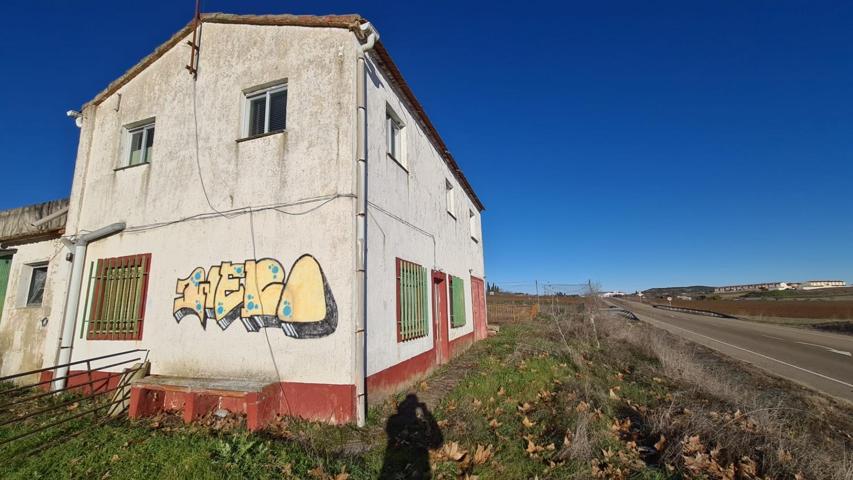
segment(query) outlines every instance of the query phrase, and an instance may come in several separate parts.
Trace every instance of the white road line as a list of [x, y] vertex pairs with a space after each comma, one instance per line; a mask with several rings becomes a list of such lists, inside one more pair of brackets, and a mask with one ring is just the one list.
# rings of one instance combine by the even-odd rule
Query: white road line
[[817, 347], [822, 348], [831, 352], [843, 355], [848, 356], [848, 357], [853, 356], [850, 352], [839, 350], [829, 347], [822, 345], [805, 342], [796, 341], [795, 343]]
[[777, 337], [769, 335], [762, 335], [763, 337], [775, 339], [783, 341], [786, 341], [786, 339], [779, 337]]
[[669, 324], [665, 324], [667, 325], [707, 339], [733, 348], [747, 352], [755, 355], [802, 371], [840, 384], [853, 389], [853, 384], [852, 384], [800, 367], [751, 350], [728, 343], [684, 328]]

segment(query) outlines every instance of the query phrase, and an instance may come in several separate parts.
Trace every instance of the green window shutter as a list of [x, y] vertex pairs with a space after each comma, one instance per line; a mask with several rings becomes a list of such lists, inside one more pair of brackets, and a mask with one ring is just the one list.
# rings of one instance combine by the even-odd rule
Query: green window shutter
[[141, 338], [144, 315], [144, 307], [150, 267], [150, 253], [124, 257], [101, 259], [91, 264], [89, 286], [90, 293], [85, 326], [88, 340], [137, 340]]
[[426, 336], [428, 332], [427, 281], [426, 269], [414, 263], [398, 259], [398, 274], [397, 279], [399, 295], [398, 318], [398, 341], [405, 341]]
[[465, 295], [464, 282], [460, 277], [451, 276], [451, 326], [455, 328], [463, 326], [466, 324], [465, 313]]

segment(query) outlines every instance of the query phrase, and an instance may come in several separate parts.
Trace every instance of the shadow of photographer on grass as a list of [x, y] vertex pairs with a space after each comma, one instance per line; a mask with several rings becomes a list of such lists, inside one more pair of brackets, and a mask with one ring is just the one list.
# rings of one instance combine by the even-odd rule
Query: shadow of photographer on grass
[[396, 414], [389, 417], [386, 424], [387, 443], [380, 479], [432, 479], [429, 457], [429, 450], [439, 448], [443, 442], [443, 436], [435, 419], [424, 403], [420, 401], [416, 395], [410, 394], [398, 405]]

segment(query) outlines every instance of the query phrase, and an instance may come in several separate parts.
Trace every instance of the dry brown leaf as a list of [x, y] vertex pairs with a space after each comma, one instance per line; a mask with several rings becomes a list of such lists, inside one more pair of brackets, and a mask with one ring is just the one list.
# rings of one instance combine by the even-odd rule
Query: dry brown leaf
[[529, 420], [529, 419], [526, 415], [523, 417], [522, 424], [527, 428], [532, 428], [536, 423]]
[[690, 454], [698, 452], [704, 451], [705, 447], [701, 442], [699, 435], [694, 435], [687, 438], [682, 441], [682, 447], [686, 454]]
[[494, 429], [495, 429], [501, 426], [503, 424], [500, 422], [495, 418], [494, 418], [489, 422], [489, 426]]
[[518, 405], [517, 409], [524, 414], [532, 409], [532, 407], [529, 403], [525, 402], [524, 404]]
[[467, 452], [461, 448], [457, 442], [450, 442], [452, 443], [445, 444], [440, 451], [440, 454], [444, 457], [457, 462], [462, 460], [466, 456]]
[[616, 394], [612, 388], [609, 391], [609, 398], [614, 400], [618, 400], [620, 397]]
[[474, 465], [481, 465], [485, 463], [490, 459], [493, 454], [492, 448], [494, 447], [490, 444], [486, 447], [478, 444], [473, 456], [472, 460]]
[[504, 387], [503, 386], [497, 391], [497, 395], [500, 396], [504, 396], [506, 392]]
[[580, 401], [578, 405], [576, 407], [576, 411], [580, 413], [583, 412], [587, 412], [589, 409], [589, 405], [588, 403], [584, 401]]
[[666, 444], [666, 437], [662, 434], [661, 433], [659, 441], [654, 444], [654, 448], [659, 452], [661, 452]]

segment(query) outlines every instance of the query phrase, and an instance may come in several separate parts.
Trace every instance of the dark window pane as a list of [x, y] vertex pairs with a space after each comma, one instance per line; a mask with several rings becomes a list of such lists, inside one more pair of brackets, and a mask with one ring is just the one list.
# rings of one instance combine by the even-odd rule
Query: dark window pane
[[287, 93], [285, 90], [280, 92], [272, 93], [270, 97], [269, 131], [274, 131], [286, 129], [286, 115]]
[[250, 101], [249, 136], [261, 134], [265, 133], [265, 121], [266, 97], [264, 96]]
[[27, 297], [27, 305], [41, 305], [43, 297], [44, 290], [47, 272], [47, 266], [43, 267], [36, 267], [32, 269], [30, 285]]

